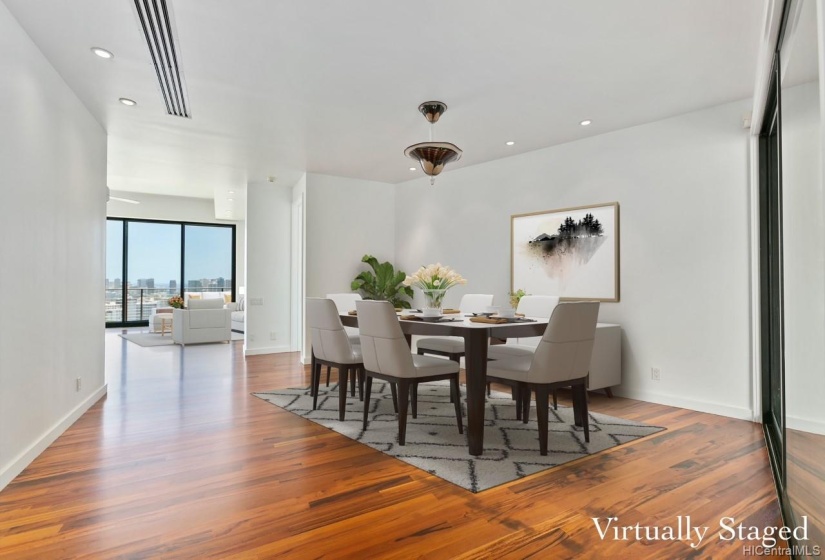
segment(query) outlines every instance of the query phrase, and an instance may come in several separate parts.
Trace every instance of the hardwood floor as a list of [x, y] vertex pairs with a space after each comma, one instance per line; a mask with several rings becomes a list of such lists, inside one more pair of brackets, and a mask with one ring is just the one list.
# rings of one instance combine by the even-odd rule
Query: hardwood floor
[[[0, 558], [545, 558], [741, 558], [743, 543], [719, 541], [719, 518], [729, 516], [746, 525], [773, 526], [779, 522], [779, 513], [760, 427], [751, 423], [664, 406], [591, 394], [590, 410], [668, 427], [664, 432], [476, 495], [251, 396], [251, 392], [309, 383], [309, 372], [292, 353], [242, 358], [242, 344], [142, 348], [109, 332], [106, 336], [108, 395], [90, 410], [0, 494]], [[620, 525], [666, 526], [689, 514], [693, 524], [712, 527], [696, 551], [684, 542], [600, 539], [591, 517], [618, 517]]]

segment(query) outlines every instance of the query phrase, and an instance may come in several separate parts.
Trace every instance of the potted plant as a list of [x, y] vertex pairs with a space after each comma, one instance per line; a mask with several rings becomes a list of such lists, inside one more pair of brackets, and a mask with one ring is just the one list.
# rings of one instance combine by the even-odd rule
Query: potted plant
[[425, 309], [431, 309], [436, 310], [440, 315], [443, 299], [446, 293], [450, 288], [458, 284], [465, 284], [468, 282], [461, 275], [449, 267], [438, 263], [420, 267], [412, 276], [405, 277], [404, 286], [418, 286], [422, 291], [426, 299]]
[[351, 290], [360, 292], [364, 299], [373, 300], [383, 300], [390, 301], [396, 308], [409, 309], [411, 305], [408, 299], [413, 296], [413, 289], [403, 285], [407, 273], [400, 270], [396, 272], [393, 265], [388, 262], [379, 263], [376, 258], [370, 255], [364, 255], [362, 261], [371, 267], [373, 271], [364, 271], [358, 274], [351, 284]]
[[517, 308], [521, 298], [526, 295], [528, 295], [523, 289], [519, 289], [514, 292], [508, 292], [509, 300], [510, 304], [513, 309]]
[[175, 295], [170, 297], [168, 301], [169, 305], [174, 308], [181, 309], [184, 307], [184, 299], [179, 295]]

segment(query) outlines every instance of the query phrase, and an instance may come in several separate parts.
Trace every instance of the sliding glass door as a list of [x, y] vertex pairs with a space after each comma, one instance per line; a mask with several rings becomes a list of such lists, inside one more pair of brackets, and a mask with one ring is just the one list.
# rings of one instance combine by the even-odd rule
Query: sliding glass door
[[106, 326], [146, 326], [151, 313], [159, 307], [167, 307], [170, 296], [179, 295], [187, 299], [191, 297], [211, 297], [235, 299], [235, 225], [226, 225], [111, 218], [107, 222], [106, 305], [105, 312]]
[[790, 0], [785, 2], [783, 25], [775, 58], [773, 78], [760, 137], [760, 261], [762, 401], [764, 427], [786, 526], [806, 526], [805, 537], [792, 555], [797, 558], [820, 557], [816, 547], [825, 547], [825, 343], [825, 211], [822, 120], [820, 110], [823, 100], [819, 78], [820, 71], [816, 21], [821, 18], [815, 0]]
[[125, 279], [127, 277], [126, 302], [126, 323], [142, 323], [148, 321], [151, 312], [158, 307], [166, 307], [169, 297], [178, 293], [181, 269], [181, 225], [175, 224], [152, 222], [128, 222], [126, 225], [127, 239]]

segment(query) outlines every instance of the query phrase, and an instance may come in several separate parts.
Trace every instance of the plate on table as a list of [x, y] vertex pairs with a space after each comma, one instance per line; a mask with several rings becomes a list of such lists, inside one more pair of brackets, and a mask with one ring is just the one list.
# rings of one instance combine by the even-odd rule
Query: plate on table
[[421, 315], [420, 317], [423, 321], [428, 322], [437, 322], [443, 319], [445, 315], [435, 315], [429, 316]]

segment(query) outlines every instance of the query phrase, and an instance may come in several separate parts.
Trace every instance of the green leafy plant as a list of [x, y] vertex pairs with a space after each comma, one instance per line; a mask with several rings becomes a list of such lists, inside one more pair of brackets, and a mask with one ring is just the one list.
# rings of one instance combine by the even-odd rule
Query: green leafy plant
[[393, 265], [388, 262], [379, 263], [376, 258], [370, 255], [364, 255], [362, 261], [371, 267], [372, 271], [364, 271], [358, 274], [351, 284], [351, 290], [360, 292], [364, 299], [373, 300], [388, 300], [397, 308], [409, 309], [411, 305], [407, 298], [412, 298], [414, 294], [412, 288], [403, 285], [407, 273], [400, 270], [396, 272]]
[[523, 289], [519, 289], [515, 292], [508, 292], [509, 300], [510, 304], [513, 309], [517, 308], [521, 298], [526, 295], [528, 295]]

